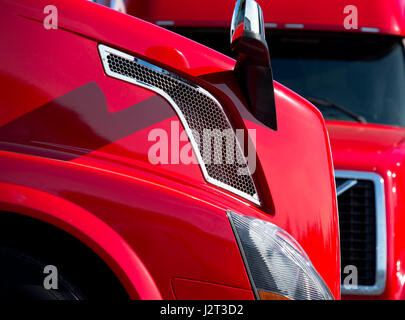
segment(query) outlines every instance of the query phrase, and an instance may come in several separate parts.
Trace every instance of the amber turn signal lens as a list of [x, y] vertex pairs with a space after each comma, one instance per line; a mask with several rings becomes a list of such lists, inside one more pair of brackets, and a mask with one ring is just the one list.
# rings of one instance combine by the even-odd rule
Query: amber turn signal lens
[[257, 291], [260, 298], [260, 300], [292, 300], [284, 296], [273, 293], [268, 292], [259, 290]]

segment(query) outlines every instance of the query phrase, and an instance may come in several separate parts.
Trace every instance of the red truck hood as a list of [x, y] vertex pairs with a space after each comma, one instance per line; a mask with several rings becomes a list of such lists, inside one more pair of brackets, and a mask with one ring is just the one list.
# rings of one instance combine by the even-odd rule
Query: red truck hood
[[327, 121], [327, 125], [329, 133], [334, 160], [335, 168], [339, 169], [375, 170], [376, 166], [381, 165], [383, 161], [387, 159], [387, 157], [392, 158], [392, 154], [397, 154], [396, 158], [405, 153], [400, 150], [405, 150], [405, 129], [395, 127], [370, 124], [361, 124], [349, 122], [337, 121]]

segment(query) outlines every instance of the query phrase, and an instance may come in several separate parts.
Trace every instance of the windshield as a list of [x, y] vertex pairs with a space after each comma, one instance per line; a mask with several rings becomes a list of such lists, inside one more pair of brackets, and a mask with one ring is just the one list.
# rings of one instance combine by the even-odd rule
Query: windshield
[[316, 33], [307, 34], [302, 32], [294, 34], [273, 33], [268, 36], [274, 79], [301, 95], [307, 98], [320, 109], [326, 119], [365, 122], [405, 127], [405, 70], [403, 45], [401, 39], [394, 37], [375, 35]]

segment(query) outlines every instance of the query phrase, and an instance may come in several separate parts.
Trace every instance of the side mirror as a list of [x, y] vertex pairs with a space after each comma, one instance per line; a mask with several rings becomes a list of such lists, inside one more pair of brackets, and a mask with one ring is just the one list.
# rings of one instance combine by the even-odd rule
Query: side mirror
[[261, 8], [254, 0], [237, 0], [232, 18], [230, 38], [232, 51], [238, 54], [237, 62], [234, 70], [253, 115], [261, 122], [274, 130], [277, 130], [276, 108], [275, 104], [273, 78], [270, 62], [270, 57], [265, 35], [263, 16]]
[[235, 6], [231, 26], [231, 50], [239, 53], [243, 53], [249, 56], [253, 60], [257, 60], [257, 63], [266, 66], [270, 66], [269, 52], [265, 36], [263, 17], [261, 8], [255, 1], [249, 0], [238, 0]]

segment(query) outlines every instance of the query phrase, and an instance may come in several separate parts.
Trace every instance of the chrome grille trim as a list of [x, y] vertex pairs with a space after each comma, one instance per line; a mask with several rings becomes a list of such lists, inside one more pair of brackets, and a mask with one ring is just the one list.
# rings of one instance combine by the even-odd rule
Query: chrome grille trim
[[[378, 295], [384, 292], [386, 284], [387, 262], [387, 242], [386, 219], [385, 197], [384, 186], [384, 179], [379, 175], [375, 173], [355, 171], [335, 170], [335, 178], [340, 178], [352, 180], [363, 180], [372, 181], [374, 184], [376, 216], [376, 277], [374, 285], [370, 286], [358, 285], [358, 288], [346, 288], [342, 285], [341, 290], [342, 294], [363, 295]], [[343, 279], [345, 275], [341, 275], [342, 279]], [[355, 185], [354, 183], [351, 187]]]
[[357, 184], [359, 182], [356, 180], [351, 179], [353, 180], [348, 180], [340, 186], [336, 188], [336, 192], [337, 196], [339, 196]]
[[[181, 107], [174, 97], [161, 88], [155, 85], [148, 79], [138, 79], [134, 76], [129, 76], [111, 68], [109, 58], [110, 56], [117, 57], [126, 64], [130, 64], [130, 67], [139, 68], [164, 81], [170, 86], [180, 86], [188, 91], [192, 91], [193, 95], [202, 97], [211, 104], [211, 110], [215, 111], [222, 122], [222, 129], [233, 129], [221, 105], [209, 92], [185, 79], [168, 71], [147, 62], [130, 55], [104, 45], [99, 44], [98, 48], [104, 69], [105, 73], [111, 77], [125, 81], [152, 91], [163, 97], [172, 106], [179, 118], [189, 138], [191, 145], [200, 165], [203, 175], [207, 182], [236, 194], [258, 205], [261, 204], [259, 200], [257, 192], [249, 167], [245, 161], [243, 165], [235, 166], [248, 171], [249, 175], [229, 174], [228, 168], [223, 165], [223, 169], [211, 164], [207, 165], [203, 160], [203, 156], [200, 151], [199, 146], [194, 137], [193, 131], [188, 122], [185, 107]], [[245, 159], [239, 144], [235, 138], [235, 159]], [[243, 186], [243, 188], [238, 188], [235, 186]], [[226, 182], [231, 182], [232, 184]]]

